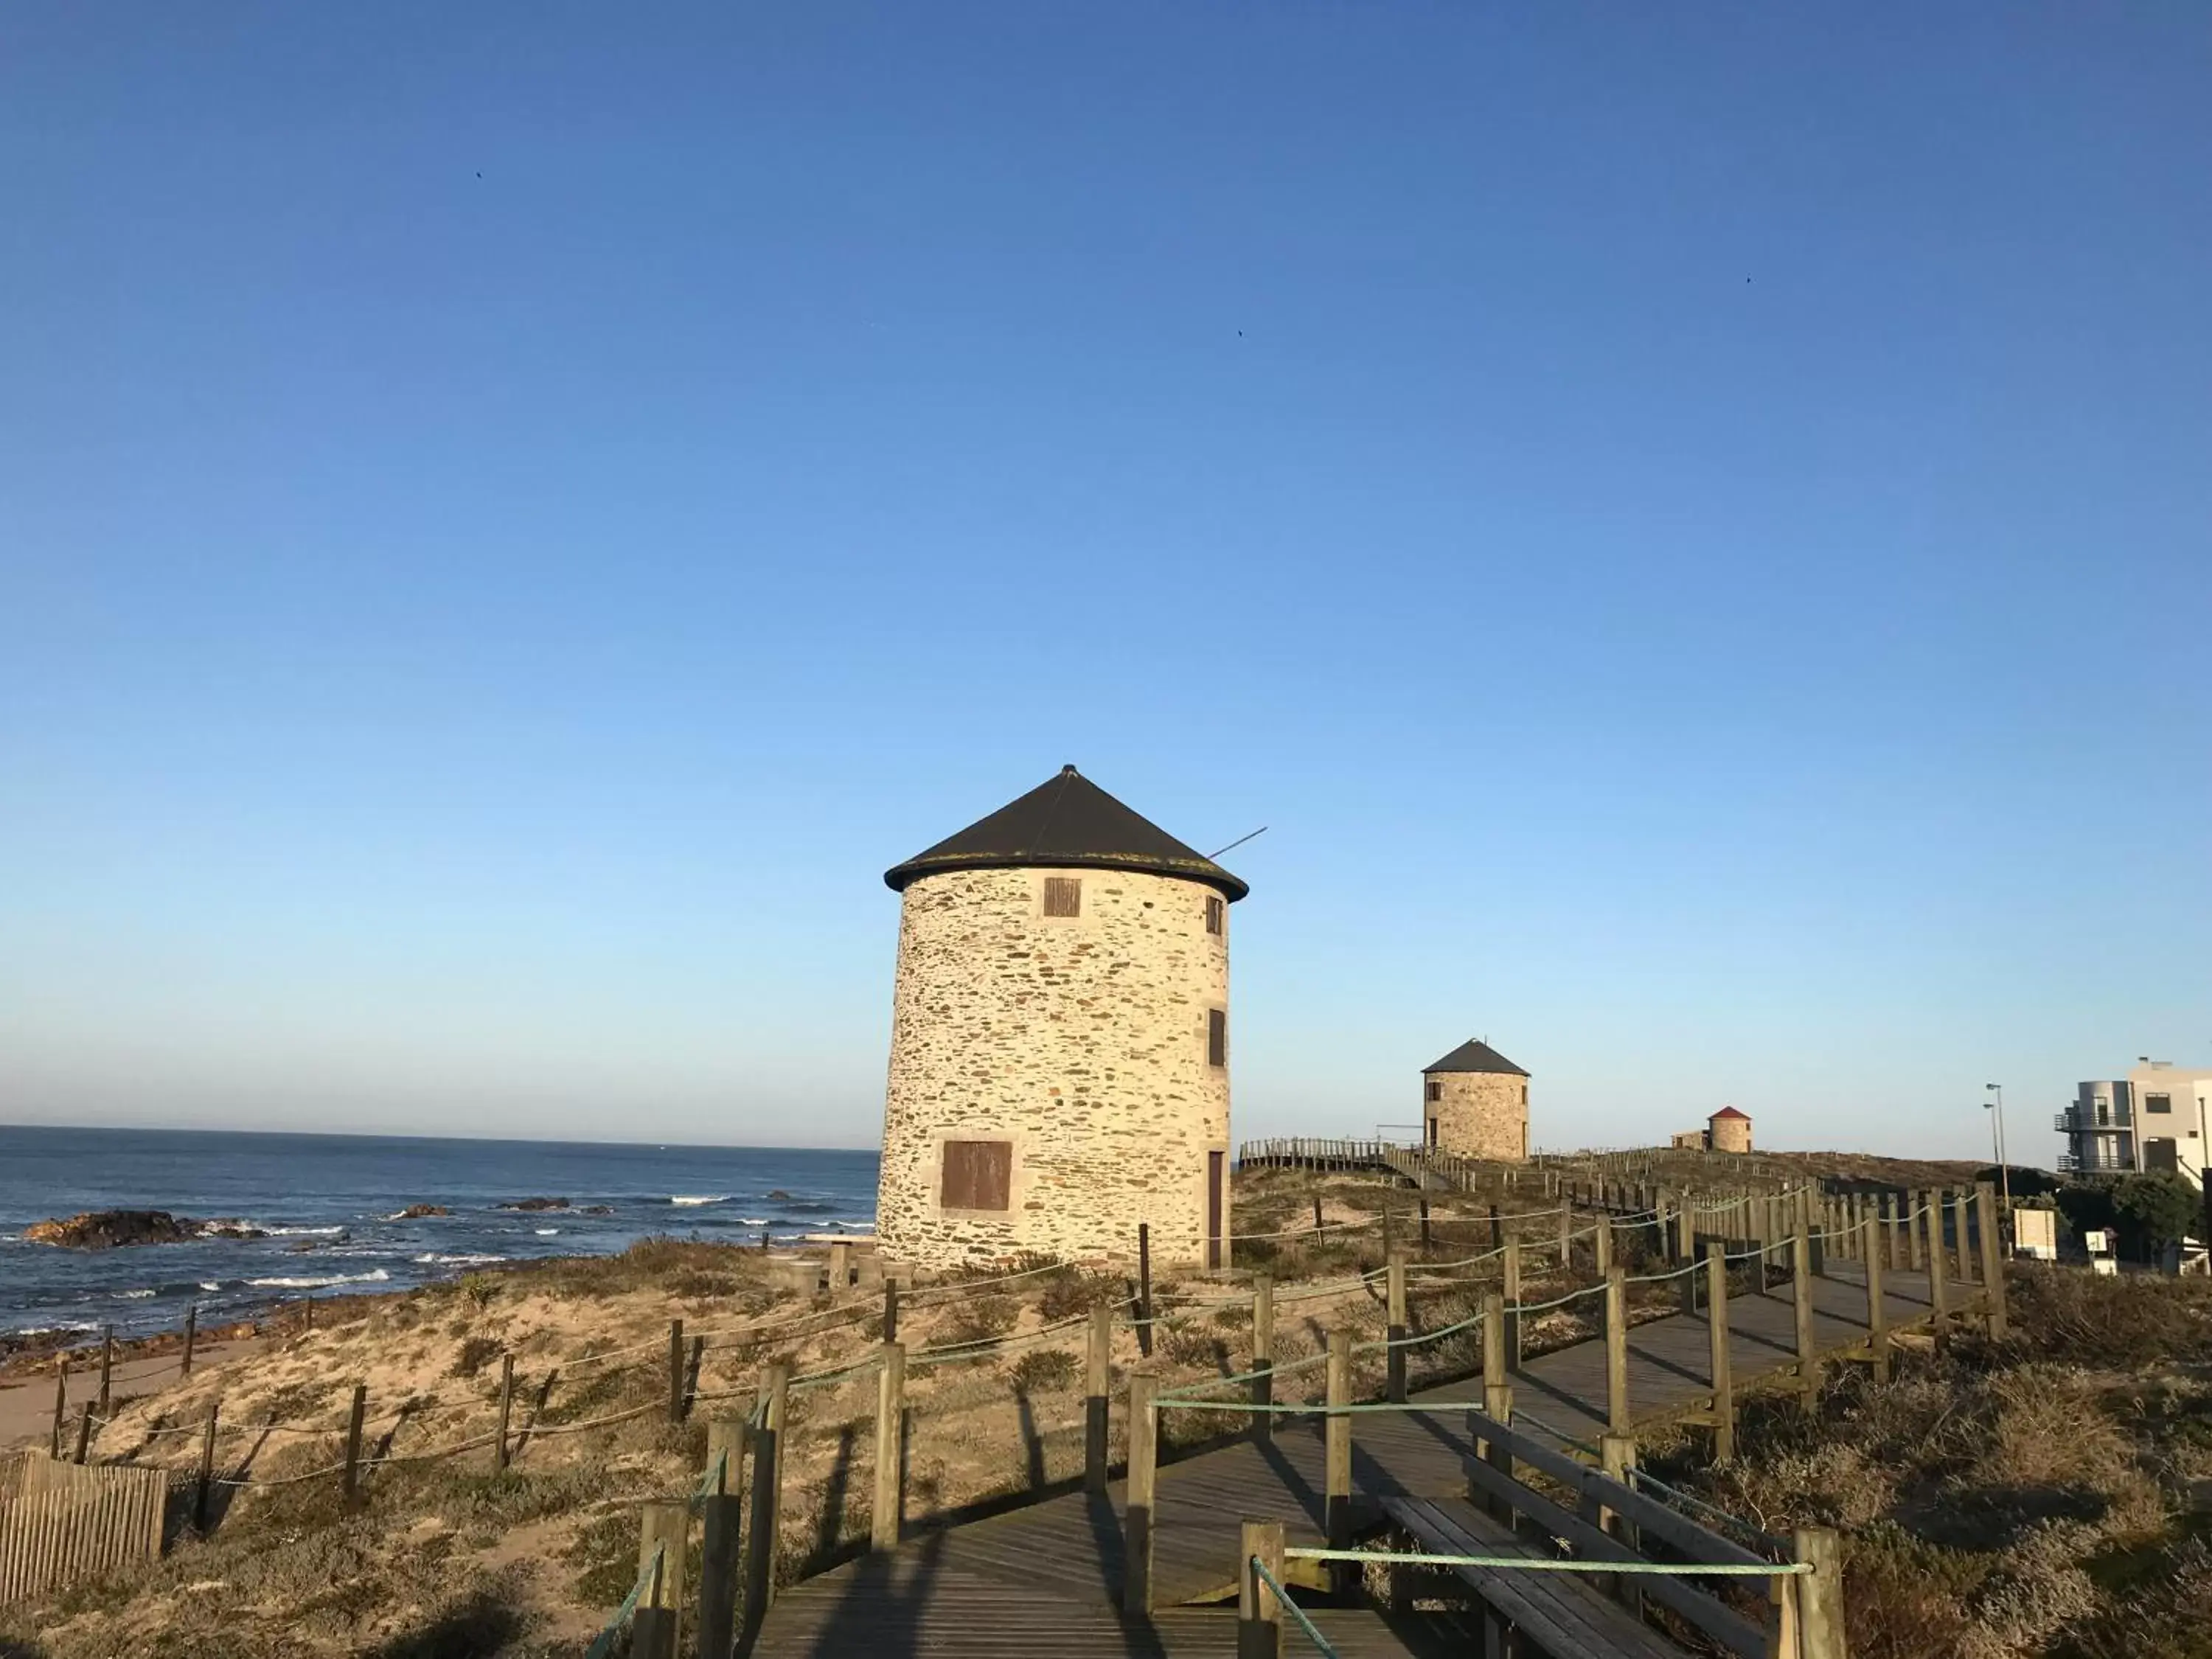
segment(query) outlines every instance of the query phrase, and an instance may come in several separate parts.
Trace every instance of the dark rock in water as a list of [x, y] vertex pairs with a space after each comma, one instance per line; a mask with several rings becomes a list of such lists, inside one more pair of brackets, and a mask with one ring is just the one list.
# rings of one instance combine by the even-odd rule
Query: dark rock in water
[[448, 1217], [452, 1212], [445, 1206], [426, 1203], [416, 1203], [408, 1206], [386, 1219], [399, 1221], [435, 1217]]
[[239, 1221], [198, 1222], [162, 1211], [112, 1210], [82, 1213], [65, 1219], [49, 1219], [33, 1224], [22, 1235], [27, 1240], [70, 1248], [92, 1249], [190, 1241], [202, 1237], [258, 1238], [264, 1233]]
[[781, 1206], [787, 1214], [809, 1215], [834, 1213], [836, 1206], [829, 1203], [803, 1200], [786, 1200]]
[[767, 1200], [772, 1201], [781, 1201], [789, 1200], [792, 1195], [784, 1189], [771, 1189], [764, 1195]]
[[577, 1213], [587, 1215], [599, 1216], [613, 1214], [613, 1206], [604, 1204], [598, 1204], [582, 1207]]
[[569, 1200], [562, 1197], [538, 1196], [500, 1204], [495, 1207], [501, 1210], [526, 1212], [538, 1212], [569, 1209]]

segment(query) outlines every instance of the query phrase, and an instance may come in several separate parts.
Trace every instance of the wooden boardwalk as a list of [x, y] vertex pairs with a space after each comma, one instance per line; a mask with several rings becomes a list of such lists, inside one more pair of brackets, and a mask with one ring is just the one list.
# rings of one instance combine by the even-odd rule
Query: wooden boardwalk
[[[830, 1656], [1176, 1656], [1234, 1654], [1237, 1620], [1232, 1599], [1241, 1568], [1238, 1523], [1248, 1516], [1283, 1520], [1291, 1546], [1323, 1543], [1323, 1443], [1320, 1417], [1280, 1417], [1272, 1439], [1243, 1441], [1159, 1468], [1154, 1515], [1154, 1607], [1150, 1618], [1124, 1619], [1117, 1608], [1123, 1564], [1123, 1489], [1066, 1494], [980, 1522], [919, 1533], [893, 1551], [869, 1556], [782, 1590], [769, 1611], [753, 1651], [769, 1659], [830, 1659]], [[1358, 1413], [1352, 1418], [1354, 1526], [1377, 1524], [1384, 1498], [1456, 1498], [1464, 1494], [1465, 1407], [1482, 1401], [1479, 1377], [1416, 1393], [1437, 1411]], [[1635, 1326], [1628, 1334], [1628, 1397], [1635, 1425], [1648, 1426], [1704, 1411], [1712, 1394], [1707, 1317], [1680, 1313]], [[1607, 1419], [1606, 1344], [1598, 1338], [1530, 1358], [1513, 1376], [1516, 1420], [1595, 1443]], [[1453, 1618], [1323, 1608], [1316, 1621], [1346, 1659], [1470, 1651], [1472, 1624]], [[1787, 1285], [1765, 1295], [1737, 1295], [1729, 1302], [1731, 1371], [1739, 1394], [1796, 1370], [1795, 1306]], [[1815, 1348], [1829, 1357], [1867, 1343], [1865, 1279], [1859, 1263], [1831, 1260], [1826, 1276], [1811, 1279]], [[1932, 1311], [1928, 1274], [1891, 1268], [1884, 1273], [1886, 1321], [1893, 1332], [1924, 1324]], [[1976, 1305], [1980, 1286], [1946, 1278], [1951, 1314]], [[1318, 1584], [1310, 1563], [1307, 1568], [1295, 1581]]]

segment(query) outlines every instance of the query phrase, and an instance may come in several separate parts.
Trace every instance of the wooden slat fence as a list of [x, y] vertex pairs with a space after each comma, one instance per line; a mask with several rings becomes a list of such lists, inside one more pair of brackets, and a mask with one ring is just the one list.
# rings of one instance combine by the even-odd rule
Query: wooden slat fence
[[155, 1559], [161, 1552], [169, 1479], [166, 1469], [122, 1465], [77, 1465], [27, 1455], [0, 1466], [0, 1605], [34, 1597], [135, 1560]]

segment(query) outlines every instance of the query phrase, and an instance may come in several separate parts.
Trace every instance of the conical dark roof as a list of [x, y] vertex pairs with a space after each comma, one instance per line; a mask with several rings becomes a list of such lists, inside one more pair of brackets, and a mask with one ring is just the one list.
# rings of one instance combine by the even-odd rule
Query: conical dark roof
[[1525, 1069], [1514, 1064], [1485, 1042], [1471, 1039], [1425, 1068], [1423, 1073], [1490, 1073], [1529, 1076]]
[[885, 883], [896, 891], [922, 876], [943, 871], [1018, 866], [1092, 867], [1126, 869], [1190, 879], [1212, 885], [1234, 902], [1249, 891], [1245, 883], [1156, 826], [1068, 766], [1054, 777], [1002, 808], [885, 872]]

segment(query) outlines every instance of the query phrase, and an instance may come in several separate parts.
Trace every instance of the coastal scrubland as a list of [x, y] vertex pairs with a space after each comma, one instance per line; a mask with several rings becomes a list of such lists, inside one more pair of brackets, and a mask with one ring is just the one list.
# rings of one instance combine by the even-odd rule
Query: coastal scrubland
[[[54, 1659], [112, 1654], [159, 1659], [356, 1655], [388, 1658], [579, 1653], [635, 1576], [638, 1503], [684, 1495], [699, 1478], [708, 1420], [746, 1414], [763, 1364], [781, 1359], [811, 1382], [793, 1392], [779, 1571], [793, 1577], [839, 1559], [868, 1535], [880, 1301], [871, 1292], [830, 1300], [779, 1287], [757, 1250], [660, 1238], [607, 1259], [560, 1259], [389, 1297], [360, 1297], [265, 1335], [260, 1351], [123, 1406], [96, 1438], [94, 1456], [166, 1464], [179, 1474], [175, 1541], [164, 1559], [1, 1613], [0, 1653]], [[1129, 1306], [1127, 1270], [1022, 1262], [918, 1291], [901, 1312], [899, 1336], [910, 1348], [909, 1525], [1011, 1501], [1080, 1477], [1084, 1320], [1096, 1301]], [[1397, 1243], [1421, 1255], [1412, 1194], [1370, 1181], [1257, 1171], [1239, 1181], [1239, 1230], [1281, 1236], [1239, 1242], [1239, 1261], [1271, 1269], [1279, 1282], [1277, 1353], [1285, 1364], [1317, 1354], [1337, 1324], [1372, 1338], [1385, 1323], [1380, 1291], [1357, 1277], [1382, 1261], [1379, 1214], [1394, 1208]], [[1241, 1370], [1249, 1355], [1250, 1295], [1237, 1277], [1163, 1276], [1154, 1286], [1153, 1369], [1176, 1381]], [[1425, 1260], [1443, 1264], [1488, 1248], [1486, 1208], [1437, 1200]], [[223, 1474], [206, 1537], [189, 1525], [189, 1491], [206, 1412], [219, 1401]], [[367, 1387], [368, 1477], [349, 1510], [335, 1473], [355, 1385]], [[498, 1471], [489, 1441], [504, 1356], [514, 1357], [513, 1463]], [[1480, 1289], [1435, 1288], [1416, 1300], [1428, 1329], [1471, 1316]], [[684, 1321], [685, 1421], [668, 1421], [668, 1328]], [[1531, 1327], [1532, 1343], [1574, 1340], [1586, 1330], [1564, 1311]], [[1172, 1426], [1194, 1434], [1235, 1431], [1244, 1419], [1182, 1414]], [[1471, 1368], [1473, 1340], [1440, 1344], [1431, 1365]], [[1134, 1331], [1115, 1334], [1116, 1377], [1141, 1361]], [[1534, 1191], [1507, 1211], [1544, 1205]]]
[[1921, 1338], [1907, 1344], [1887, 1383], [1854, 1366], [1832, 1375], [1814, 1413], [1778, 1395], [1749, 1403], [1740, 1422], [1736, 1459], [1714, 1465], [1691, 1434], [1645, 1448], [1646, 1461], [1662, 1479], [1771, 1533], [1812, 1523], [1844, 1531], [1849, 1637], [1853, 1659], [2209, 1659], [2212, 1646], [2212, 1280], [2138, 1274], [2100, 1278], [2077, 1268], [2019, 1264], [2008, 1274], [2011, 1331], [2002, 1342], [1966, 1332], [1939, 1347]]
[[[418, 1659], [577, 1654], [631, 1582], [640, 1501], [682, 1496], [698, 1478], [708, 1420], [745, 1413], [762, 1365], [779, 1358], [813, 1382], [794, 1392], [779, 1571], [796, 1577], [859, 1547], [869, 1528], [878, 1301], [857, 1293], [832, 1302], [777, 1287], [757, 1251], [654, 1239], [615, 1258], [555, 1261], [330, 1310], [222, 1369], [125, 1405], [99, 1437], [94, 1455], [191, 1468], [207, 1407], [221, 1400], [224, 1473], [255, 1484], [220, 1489], [206, 1537], [191, 1528], [183, 1486], [175, 1542], [164, 1559], [0, 1613], [0, 1654], [16, 1659], [305, 1655]], [[1747, 1401], [1735, 1462], [1713, 1466], [1694, 1433], [1648, 1441], [1644, 1454], [1662, 1478], [1769, 1531], [1818, 1522], [1845, 1529], [1852, 1650], [1858, 1658], [2212, 1659], [2212, 1283], [2021, 1265], [2011, 1270], [2012, 1335], [1909, 1345], [1887, 1384], [1839, 1369], [1810, 1416], [1790, 1399]], [[908, 1525], [969, 1513], [1072, 1482], [1081, 1468], [1082, 1319], [1102, 1299], [1127, 1310], [1131, 1288], [1123, 1269], [1021, 1262], [915, 1293], [900, 1318], [911, 1352]], [[1392, 1208], [1395, 1243], [1421, 1254], [1411, 1193], [1371, 1180], [1256, 1170], [1239, 1178], [1238, 1222], [1240, 1264], [1276, 1275], [1279, 1361], [1313, 1357], [1337, 1324], [1371, 1339], [1384, 1323], [1378, 1289], [1357, 1277], [1382, 1259], [1377, 1216]], [[1151, 1364], [1176, 1381], [1241, 1370], [1249, 1349], [1249, 1291], [1238, 1276], [1162, 1278]], [[1414, 1304], [1417, 1328], [1434, 1331], [1472, 1315], [1484, 1287], [1449, 1265], [1488, 1248], [1486, 1206], [1437, 1200]], [[357, 1507], [345, 1506], [331, 1469], [354, 1385], [368, 1387], [371, 1467]], [[513, 1466], [495, 1470], [486, 1436], [506, 1356], [515, 1362]], [[668, 1421], [667, 1323], [684, 1321], [687, 1418]], [[1592, 1334], [1573, 1306], [1530, 1322], [1534, 1349]], [[1455, 1337], [1418, 1352], [1436, 1374], [1471, 1370], [1474, 1343]], [[1243, 1419], [1170, 1414], [1169, 1428], [1187, 1434], [1237, 1432]], [[1140, 1361], [1134, 1332], [1116, 1333], [1116, 1377]], [[1655, 1285], [1638, 1313], [1662, 1317], [1672, 1304]], [[1319, 1387], [1310, 1370], [1278, 1391], [1302, 1398]]]

